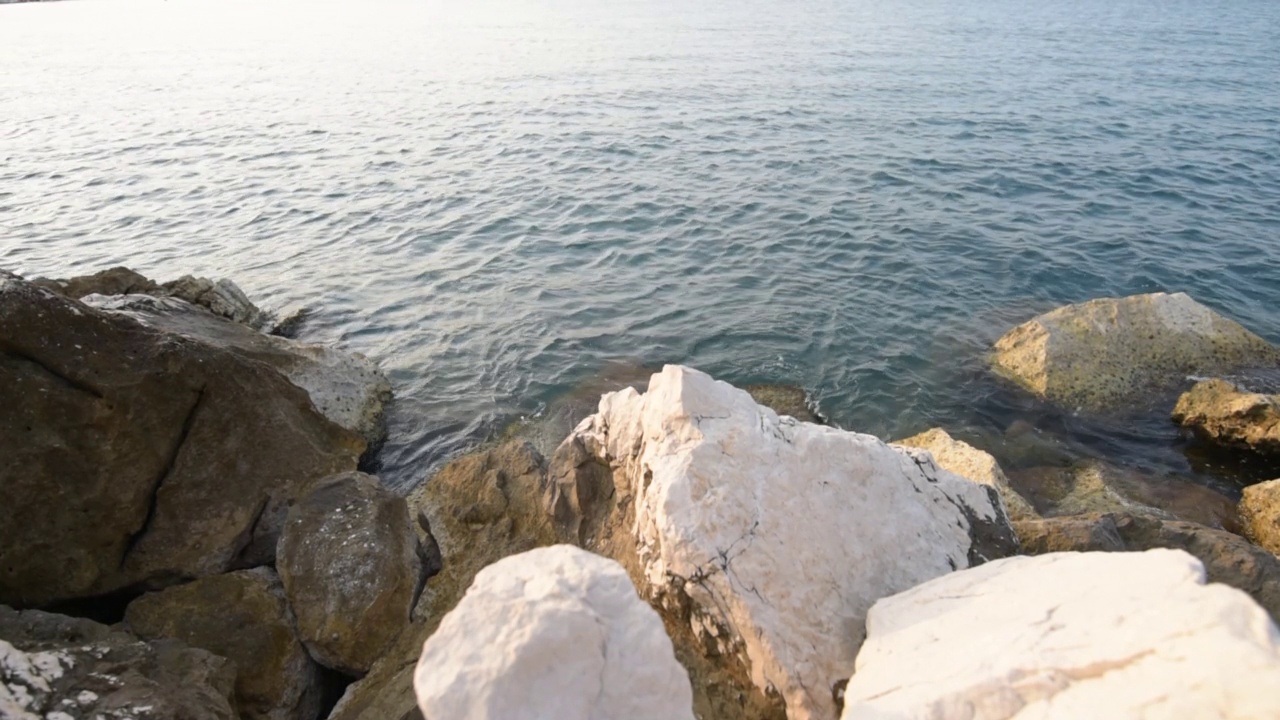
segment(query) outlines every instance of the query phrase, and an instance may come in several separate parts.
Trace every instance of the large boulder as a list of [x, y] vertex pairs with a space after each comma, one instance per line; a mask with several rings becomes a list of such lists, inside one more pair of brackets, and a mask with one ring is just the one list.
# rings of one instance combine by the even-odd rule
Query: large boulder
[[423, 569], [419, 543], [405, 500], [383, 487], [376, 477], [350, 471], [323, 480], [290, 509], [275, 560], [304, 644], [318, 663], [351, 675], [363, 675], [409, 624], [414, 603], [420, 589]]
[[385, 437], [384, 407], [393, 394], [390, 383], [378, 365], [363, 355], [261, 333], [243, 324], [234, 322], [177, 298], [142, 295], [107, 296], [91, 295], [82, 299], [86, 304], [127, 315], [157, 329], [178, 334], [269, 365], [307, 392], [313, 404], [329, 420], [362, 436], [369, 447], [376, 447]]
[[1180, 425], [1191, 430], [1198, 438], [1227, 449], [1252, 451], [1259, 454], [1280, 456], [1280, 396], [1242, 391], [1231, 383], [1220, 379], [1209, 379], [1198, 383], [1179, 398], [1172, 414], [1173, 420]]
[[1224, 317], [1182, 293], [1156, 293], [1119, 298], [1107, 298], [1065, 306], [1039, 316], [1011, 330], [996, 342], [992, 362], [995, 370], [1040, 397], [1074, 410], [1111, 411], [1122, 409], [1149, 394], [1153, 389], [1172, 388], [1189, 375], [1225, 374], [1243, 368], [1276, 366], [1280, 361], [1280, 350], [1234, 321]]
[[899, 441], [894, 444], [928, 451], [939, 466], [948, 471], [984, 485], [995, 488], [1011, 521], [1035, 519], [1040, 516], [1030, 503], [1012, 487], [1000, 466], [991, 455], [968, 444], [954, 439], [944, 429], [936, 428]]
[[1209, 581], [1225, 584], [1247, 592], [1280, 623], [1280, 559], [1233, 533], [1183, 521], [1163, 520], [1146, 515], [1121, 513], [1083, 515], [1014, 523], [1024, 553], [1033, 554], [1073, 551], [1081, 552], [1094, 551], [1120, 552], [1167, 548], [1181, 549], [1203, 562]]
[[364, 677], [351, 685], [332, 712], [329, 720], [396, 720], [418, 716], [413, 686], [414, 669], [426, 639], [435, 631], [444, 616], [457, 605], [482, 569], [507, 556], [556, 543], [560, 537], [543, 508], [544, 460], [529, 442], [513, 441], [456, 458], [423, 484], [409, 499], [410, 505], [437, 544], [442, 557], [441, 571], [426, 582], [415, 610], [414, 622], [404, 630]]
[[0, 278], [0, 407], [0, 493], [0, 601], [27, 607], [132, 588], [159, 587], [184, 579], [217, 574], [270, 561], [287, 504], [320, 478], [353, 468], [366, 443], [318, 414], [306, 393], [266, 365], [190, 339], [148, 327], [131, 318], [98, 310], [8, 275]]
[[217, 655], [171, 640], [144, 642], [134, 636], [88, 620], [35, 611], [18, 612], [0, 605], [0, 716], [9, 720], [75, 720], [175, 718], [185, 720], [235, 720], [239, 717], [233, 699], [235, 664]]
[[145, 639], [171, 638], [229, 659], [237, 665], [235, 700], [243, 717], [258, 720], [315, 720], [321, 699], [319, 669], [299, 641], [279, 578], [267, 567], [204, 578], [138, 597], [126, 609], [125, 622], [130, 631]]
[[420, 709], [425, 719], [513, 720], [517, 718], [556, 718], [566, 720], [693, 720], [692, 693], [688, 677], [676, 659], [659, 615], [639, 598], [625, 570], [615, 562], [565, 544], [526, 552], [501, 560], [478, 573], [463, 599], [444, 617], [437, 631], [425, 642], [415, 674], [415, 689]]
[[1254, 484], [1244, 489], [1239, 507], [1244, 533], [1257, 544], [1280, 557], [1280, 479]]
[[1143, 513], [1157, 518], [1186, 520], [1211, 527], [1238, 530], [1239, 522], [1235, 503], [1229, 498], [1207, 487], [1179, 477], [1155, 475], [1133, 468], [1119, 466], [1097, 459], [1082, 459], [1066, 467], [1044, 466], [1011, 470], [1009, 476], [1011, 483], [1029, 500], [1040, 515], [1052, 517], [1101, 512]]
[[868, 636], [846, 690], [843, 718], [1011, 720], [1017, 718], [1255, 718], [1280, 716], [1280, 634], [1266, 613], [1241, 592], [1219, 584], [1206, 585], [1202, 564], [1179, 550], [1154, 550], [1142, 553], [1066, 553], [1010, 558], [939, 578], [876, 603], [867, 617]]
[[[628, 388], [601, 398], [598, 413], [586, 419], [564, 443], [612, 469], [612, 485], [583, 492], [582, 473], [552, 471], [563, 507], [583, 513], [587, 547], [615, 557], [634, 574], [642, 593], [666, 616], [694, 632], [704, 652], [722, 666], [740, 665], [754, 690], [783, 700], [790, 720], [833, 717], [835, 687], [848, 677], [862, 639], [864, 615], [874, 601], [938, 576], [1013, 552], [1017, 546], [995, 490], [940, 469], [928, 455], [890, 446], [873, 437], [794, 420], [757, 405], [747, 393], [692, 369], [670, 365], [651, 379], [645, 395]], [[597, 526], [590, 507], [604, 502], [615, 516]], [[690, 670], [696, 688], [701, 680]]]

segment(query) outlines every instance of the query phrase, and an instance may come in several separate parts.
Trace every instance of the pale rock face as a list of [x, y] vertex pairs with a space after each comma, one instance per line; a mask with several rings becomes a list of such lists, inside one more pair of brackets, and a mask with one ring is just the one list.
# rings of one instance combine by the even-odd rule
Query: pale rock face
[[1121, 298], [1107, 298], [1061, 307], [1016, 327], [996, 342], [992, 362], [995, 370], [1043, 398], [1072, 409], [1103, 411], [1122, 409], [1153, 388], [1171, 387], [1188, 375], [1219, 374], [1246, 367], [1274, 367], [1280, 360], [1280, 352], [1268, 342], [1182, 293], [1155, 293]]
[[1280, 557], [1280, 478], [1250, 486], [1244, 489], [1240, 507], [1240, 513], [1246, 534], [1258, 545]]
[[1180, 550], [1157, 549], [1141, 553], [1066, 553], [1010, 558], [942, 577], [876, 603], [868, 617], [868, 637], [846, 690], [844, 720], [942, 720], [959, 717], [981, 720], [1045, 718], [1256, 718], [1280, 716], [1280, 635], [1268, 615], [1241, 591], [1218, 584], [1206, 585], [1202, 564]]
[[693, 720], [691, 687], [683, 668], [677, 662], [658, 615], [639, 597], [625, 571], [615, 562], [571, 546], [559, 545], [507, 557], [481, 571], [464, 597], [424, 645], [415, 676], [415, 691], [425, 720], [475, 720]]
[[1028, 501], [1015, 490], [994, 458], [989, 454], [954, 438], [939, 427], [893, 443], [902, 446], [928, 451], [939, 466], [946, 470], [976, 482], [996, 489], [1012, 522], [1036, 519], [1040, 516]]
[[865, 613], [875, 601], [935, 577], [1011, 552], [1017, 545], [994, 490], [938, 468], [927, 455], [916, 456], [872, 437], [794, 420], [757, 405], [747, 393], [689, 368], [669, 366], [652, 378], [645, 395], [630, 388], [602, 397], [598, 413], [584, 421], [570, 438], [613, 467], [617, 495], [633, 497], [635, 541], [646, 595], [663, 607], [692, 600], [692, 626], [716, 652], [744, 657], [755, 686], [783, 697], [790, 720], [834, 717], [833, 685], [847, 678], [862, 640]]

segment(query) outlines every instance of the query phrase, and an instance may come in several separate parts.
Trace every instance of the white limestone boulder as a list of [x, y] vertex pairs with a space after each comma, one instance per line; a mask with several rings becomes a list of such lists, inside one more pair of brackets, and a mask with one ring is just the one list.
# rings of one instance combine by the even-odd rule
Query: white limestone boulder
[[616, 562], [568, 545], [557, 545], [506, 557], [479, 572], [464, 598], [441, 622], [437, 631], [424, 643], [413, 685], [425, 720], [693, 720], [691, 687], [685, 671], [675, 660], [672, 645], [656, 612], [641, 600], [625, 571]]
[[789, 720], [835, 717], [834, 686], [848, 677], [863, 636], [865, 613], [875, 601], [944, 574], [1011, 553], [1017, 545], [995, 490], [940, 469], [926, 453], [913, 454], [869, 436], [802, 422], [757, 405], [746, 392], [685, 367], [669, 366], [652, 377], [645, 395], [629, 388], [602, 397], [598, 413], [583, 421], [569, 440], [612, 468], [612, 497], [631, 514], [632, 558], [619, 557], [643, 583], [642, 592], [666, 614], [680, 618], [687, 608], [692, 628], [719, 663], [735, 657], [747, 667], [752, 685], [784, 700]]
[[1280, 635], [1267, 613], [1241, 591], [1218, 584], [1206, 584], [1201, 562], [1181, 550], [1157, 549], [1139, 553], [1063, 553], [1005, 559], [941, 578], [876, 603], [868, 617], [868, 636], [846, 690], [843, 720], [1008, 720], [1038, 718], [1148, 718], [1280, 718]]
[[955, 439], [941, 428], [934, 428], [917, 435], [897, 441], [893, 444], [930, 452], [938, 466], [978, 483], [994, 487], [1002, 500], [1010, 520], [1015, 522], [1036, 519], [1040, 517], [1030, 502], [1016, 491], [993, 456], [966, 443]]
[[1009, 331], [996, 342], [991, 360], [995, 370], [1038, 396], [1073, 410], [1100, 411], [1121, 410], [1142, 399], [1153, 389], [1174, 387], [1188, 375], [1222, 374], [1249, 367], [1275, 367], [1280, 361], [1280, 350], [1236, 322], [1217, 313], [1183, 293], [1154, 293], [1120, 298], [1106, 298], [1062, 307], [1037, 317]]

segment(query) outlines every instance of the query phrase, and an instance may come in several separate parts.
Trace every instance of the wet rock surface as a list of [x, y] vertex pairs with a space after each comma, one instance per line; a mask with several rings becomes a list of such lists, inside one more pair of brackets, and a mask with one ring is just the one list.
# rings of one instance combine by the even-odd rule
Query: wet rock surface
[[1245, 535], [1263, 548], [1280, 557], [1280, 479], [1261, 483], [1245, 488], [1239, 507]]
[[268, 567], [208, 577], [139, 597], [128, 606], [124, 621], [129, 630], [143, 639], [156, 640], [170, 638], [232, 660], [236, 667], [235, 700], [243, 718], [262, 720], [312, 720], [319, 713], [320, 691], [319, 669], [299, 641], [279, 577]]
[[0, 605], [0, 715], [8, 720], [238, 720], [233, 697], [236, 668], [232, 661], [173, 640], [143, 642], [133, 635], [87, 620], [31, 610], [19, 612]]
[[277, 550], [276, 563], [303, 642], [313, 657], [323, 665], [351, 675], [364, 675], [407, 626], [421, 583], [423, 568], [418, 541], [405, 500], [384, 488], [375, 477], [351, 471], [325, 478], [290, 508]]
[[1269, 395], [1245, 391], [1224, 379], [1210, 379], [1198, 383], [1179, 398], [1172, 415], [1174, 422], [1192, 431], [1199, 439], [1228, 450], [1241, 450], [1268, 456], [1280, 456], [1280, 395]]
[[1280, 364], [1280, 350], [1234, 321], [1228, 319], [1181, 293], [1155, 293], [1121, 298], [1107, 298], [1061, 307], [1014, 328], [996, 342], [991, 361], [995, 370], [1036, 395], [1067, 408], [1096, 412], [1122, 411], [1143, 400], [1155, 389], [1176, 387], [1188, 375], [1215, 375], [1252, 367], [1275, 367]]
[[265, 365], [175, 334], [157, 331], [129, 318], [98, 310], [13, 277], [0, 278], [0, 405], [11, 409], [0, 417], [0, 519], [0, 600], [24, 607], [130, 589], [159, 586], [263, 563], [263, 548], [274, 549], [286, 505], [317, 479], [354, 467], [366, 443], [317, 414], [305, 392]]

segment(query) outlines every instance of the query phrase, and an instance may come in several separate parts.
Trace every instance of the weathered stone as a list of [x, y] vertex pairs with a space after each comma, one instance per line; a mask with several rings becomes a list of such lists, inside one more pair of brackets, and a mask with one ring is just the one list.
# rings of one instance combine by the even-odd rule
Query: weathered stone
[[566, 544], [506, 557], [478, 573], [463, 599], [450, 611], [424, 645], [415, 676], [415, 690], [423, 717], [498, 720], [521, 717], [572, 720], [693, 720], [692, 693], [688, 677], [673, 655], [672, 645], [657, 614], [639, 598], [626, 572], [615, 562]]
[[603, 545], [589, 539], [586, 547], [609, 555], [619, 529], [632, 532], [634, 547], [617, 559], [637, 566], [639, 588], [664, 614], [681, 615], [701, 638], [704, 654], [719, 656], [719, 664], [744, 664], [756, 689], [782, 696], [791, 720], [833, 716], [835, 685], [847, 678], [862, 637], [863, 615], [874, 601], [931, 578], [1013, 552], [1017, 545], [994, 490], [940, 469], [929, 456], [886, 445], [876, 438], [794, 420], [757, 405], [747, 393], [694, 370], [669, 365], [652, 378], [644, 396], [630, 388], [601, 398], [598, 413], [584, 421], [565, 443], [576, 443], [613, 469], [612, 507], [634, 513], [601, 524], [616, 531]]
[[173, 640], [143, 642], [134, 636], [91, 621], [36, 611], [18, 612], [0, 605], [0, 716], [9, 720], [87, 720], [124, 719], [236, 720], [239, 716], [232, 699], [236, 665], [223, 658]]
[[1036, 467], [1009, 471], [1010, 484], [1028, 498], [1040, 516], [1051, 517], [1097, 512], [1121, 512], [1142, 513], [1160, 518], [1185, 520], [1212, 527], [1236, 530], [1239, 526], [1238, 513], [1231, 499], [1207, 487], [1174, 476], [1155, 476], [1130, 468], [1118, 466], [1095, 459], [1086, 459], [1067, 467]]
[[1227, 449], [1244, 450], [1266, 455], [1280, 455], [1280, 395], [1268, 395], [1243, 391], [1225, 380], [1209, 379], [1198, 383], [1179, 398], [1172, 415], [1175, 422], [1191, 430], [1198, 438]]
[[162, 287], [166, 293], [195, 305], [204, 307], [216, 315], [259, 329], [266, 322], [267, 317], [245, 294], [233, 281], [224, 279], [215, 282], [208, 279], [186, 275], [176, 280], [164, 283]]
[[110, 592], [130, 586], [156, 587], [255, 564], [252, 549], [275, 546], [285, 505], [318, 478], [353, 467], [365, 446], [361, 438], [332, 424], [316, 412], [306, 394], [269, 367], [183, 337], [151, 329], [130, 318], [101, 311], [14, 278], [0, 279], [0, 405], [9, 410], [0, 414], [0, 554], [0, 600], [25, 607]]
[[803, 422], [824, 424], [825, 420], [811, 409], [808, 396], [803, 388], [791, 385], [769, 384], [750, 384], [743, 387], [757, 403], [769, 408], [779, 415], [787, 415]]
[[1217, 584], [1206, 585], [1202, 564], [1179, 550], [1154, 550], [1142, 553], [1063, 553], [1006, 559], [942, 577], [876, 603], [868, 615], [868, 636], [845, 694], [844, 720], [867, 718], [1005, 720], [1039, 718], [1255, 718], [1280, 716], [1280, 634], [1268, 616], [1242, 592]]
[[320, 709], [319, 670], [297, 637], [279, 578], [268, 567], [207, 577], [140, 597], [128, 605], [124, 620], [130, 631], [145, 639], [172, 638], [234, 661], [237, 668], [235, 697], [242, 716], [269, 720], [314, 720]]
[[1226, 584], [1246, 592], [1280, 622], [1280, 559], [1233, 533], [1187, 522], [1159, 519], [1144, 515], [1118, 514], [1092, 514], [1014, 523], [1014, 527], [1022, 543], [1023, 553], [1032, 554], [1071, 551], [1143, 551], [1156, 548], [1174, 548], [1188, 552], [1203, 562], [1209, 581]]
[[954, 439], [945, 430], [935, 428], [923, 433], [898, 441], [894, 444], [928, 451], [940, 467], [977, 483], [995, 488], [1011, 521], [1039, 518], [1038, 514], [1029, 502], [1010, 486], [1008, 479], [999, 465], [991, 455], [963, 442]]
[[161, 292], [160, 286], [151, 280], [128, 268], [118, 266], [89, 275], [75, 277], [64, 280], [36, 279], [32, 283], [74, 299], [79, 299], [92, 294], [119, 295], [140, 293], [151, 294]]
[[1280, 363], [1280, 351], [1263, 339], [1182, 293], [1156, 293], [1115, 299], [1107, 298], [1061, 307], [1018, 326], [997, 341], [992, 361], [995, 370], [1037, 395], [1073, 410], [1106, 411], [1122, 409], [1156, 389], [1173, 388], [1188, 375], [1221, 374], [1248, 367], [1273, 367]]
[[559, 541], [551, 520], [543, 510], [542, 488], [546, 464], [529, 442], [510, 442], [455, 459], [408, 497], [411, 507], [424, 516], [443, 556], [442, 570], [425, 584], [415, 610], [414, 623], [405, 628], [365, 677], [352, 684], [329, 716], [331, 720], [380, 720], [417, 715], [417, 707], [413, 687], [414, 670], [425, 640], [434, 632], [445, 614], [455, 607], [482, 568], [508, 556]]
[[1257, 544], [1274, 554], [1280, 556], [1280, 478], [1250, 486], [1244, 489], [1242, 499], [1239, 506], [1242, 524], [1245, 534]]
[[360, 354], [341, 351], [326, 346], [309, 344], [261, 333], [243, 324], [230, 321], [177, 298], [159, 298], [142, 295], [111, 297], [98, 295], [83, 298], [88, 305], [127, 315], [157, 329], [182, 335], [269, 365], [307, 392], [316, 409], [332, 422], [362, 436], [369, 447], [376, 447], [385, 437], [384, 407], [392, 395], [390, 383], [377, 364]]
[[296, 614], [299, 633], [312, 656], [323, 665], [351, 675], [363, 675], [409, 624], [423, 569], [417, 539], [405, 500], [384, 488], [376, 477], [350, 472], [324, 479], [290, 509], [277, 551], [276, 563], [290, 604]]

